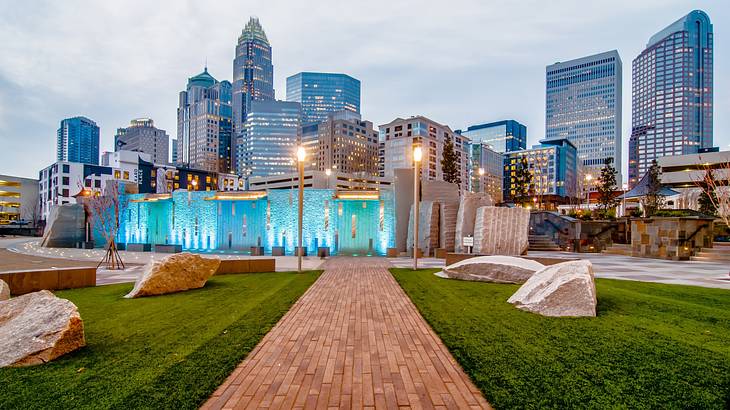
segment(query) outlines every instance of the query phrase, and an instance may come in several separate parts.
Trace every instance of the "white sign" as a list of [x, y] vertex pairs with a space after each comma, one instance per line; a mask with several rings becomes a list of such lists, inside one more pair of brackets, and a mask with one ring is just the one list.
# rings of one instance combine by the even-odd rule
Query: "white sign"
[[464, 247], [473, 247], [474, 245], [474, 238], [472, 237], [463, 237], [463, 239], [462, 243]]

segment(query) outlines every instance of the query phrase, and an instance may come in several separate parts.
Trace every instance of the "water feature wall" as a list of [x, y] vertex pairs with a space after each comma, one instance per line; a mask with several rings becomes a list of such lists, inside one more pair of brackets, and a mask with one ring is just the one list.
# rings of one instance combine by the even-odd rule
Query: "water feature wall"
[[[189, 250], [205, 251], [209, 250], [248, 252], [253, 245], [263, 247], [266, 253], [271, 253], [273, 247], [284, 247], [287, 254], [294, 254], [297, 241], [298, 192], [294, 190], [271, 190], [264, 195], [244, 200], [223, 193], [178, 191], [167, 197], [152, 197], [141, 194], [129, 195], [130, 205], [122, 216], [118, 240], [125, 243], [178, 244]], [[328, 247], [331, 254], [385, 254], [388, 247], [395, 247], [395, 226], [393, 193], [388, 190], [381, 191], [378, 199], [338, 198], [336, 190], [324, 189], [305, 189], [302, 242], [309, 255], [316, 254], [317, 247]]]

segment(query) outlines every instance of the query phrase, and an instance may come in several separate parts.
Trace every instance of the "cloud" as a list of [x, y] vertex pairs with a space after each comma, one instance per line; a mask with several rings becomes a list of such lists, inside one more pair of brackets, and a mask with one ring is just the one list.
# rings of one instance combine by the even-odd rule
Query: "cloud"
[[[55, 133], [61, 118], [82, 114], [95, 120], [101, 127], [102, 149], [111, 150], [114, 131], [136, 117], [150, 117], [174, 138], [178, 92], [184, 88], [187, 78], [200, 72], [207, 58], [210, 73], [220, 80], [231, 79], [235, 42], [250, 15], [258, 15], [272, 44], [277, 98], [285, 99], [285, 77], [304, 70], [345, 72], [362, 80], [362, 116], [380, 125], [396, 117], [423, 114], [454, 128], [511, 117], [527, 124], [531, 144], [544, 134], [544, 72], [546, 64], [618, 48], [624, 63], [624, 144], [630, 128], [630, 64], [650, 36], [693, 8], [702, 7], [712, 16], [716, 32], [727, 24], [730, 12], [712, 2], [615, 0], [611, 2], [559, 1], [458, 0], [446, 2], [403, 1], [225, 1], [208, 2], [180, 1], [121, 1], [12, 2], [0, 0], [3, 12], [0, 16], [0, 56], [0, 137], [2, 173], [32, 176], [55, 159]], [[727, 44], [716, 40], [715, 84], [717, 109], [726, 113], [727, 87], [720, 88], [727, 70]], [[717, 114], [715, 124], [716, 139], [725, 138], [729, 124]]]

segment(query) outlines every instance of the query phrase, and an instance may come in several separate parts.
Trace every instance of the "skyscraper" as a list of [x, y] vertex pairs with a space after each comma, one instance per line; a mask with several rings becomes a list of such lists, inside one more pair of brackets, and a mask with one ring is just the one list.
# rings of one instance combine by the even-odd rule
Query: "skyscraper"
[[287, 101], [299, 102], [302, 107], [302, 124], [326, 121], [329, 113], [345, 110], [360, 114], [360, 93], [361, 85], [360, 81], [346, 74], [308, 72], [302, 72], [287, 78]]
[[621, 160], [622, 88], [622, 64], [618, 51], [614, 50], [565, 62], [556, 63], [546, 67], [546, 141], [567, 139], [577, 148], [578, 164], [584, 172], [597, 176], [606, 161], [610, 160], [619, 172], [617, 180], [621, 182]]
[[115, 137], [115, 151], [125, 150], [146, 153], [150, 155], [153, 163], [158, 164], [167, 164], [169, 160], [169, 137], [165, 130], [156, 128], [152, 119], [146, 118], [138, 118], [131, 121], [129, 127], [125, 128], [118, 128]]
[[207, 72], [207, 67], [203, 72], [193, 77], [189, 78], [186, 90], [180, 92], [177, 114], [178, 121], [177, 138], [177, 164], [191, 168], [217, 172], [231, 172], [233, 154], [231, 145], [232, 125], [231, 90], [231, 83], [227, 81], [219, 82]]
[[489, 145], [491, 149], [499, 153], [503, 153], [525, 149], [527, 141], [527, 130], [526, 126], [514, 120], [504, 120], [495, 122], [469, 126], [465, 131], [457, 130], [456, 132], [470, 139], [473, 144], [481, 143]]
[[234, 138], [241, 135], [252, 101], [261, 100], [274, 100], [272, 52], [271, 47], [264, 31], [257, 17], [251, 17], [239, 37], [235, 50], [235, 56], [233, 62], [233, 84], [232, 97]]
[[75, 162], [98, 165], [99, 163], [99, 128], [95, 122], [85, 117], [80, 116], [62, 120], [59, 128], [57, 132], [57, 161]]
[[708, 14], [696, 9], [673, 23], [650, 38], [644, 51], [632, 61], [632, 129], [629, 145], [629, 184], [633, 187], [644, 175], [655, 158], [666, 156], [697, 153], [700, 148], [710, 148], [713, 143], [713, 32]]
[[378, 131], [374, 131], [372, 122], [362, 120], [359, 114], [346, 110], [330, 113], [324, 122], [306, 124], [301, 127], [301, 144], [307, 152], [307, 168], [320, 171], [329, 171], [366, 176], [378, 176]]
[[285, 174], [296, 172], [296, 149], [301, 116], [301, 108], [299, 103], [280, 101], [252, 101], [243, 130], [240, 143], [237, 147], [237, 153], [238, 174], [246, 177]]

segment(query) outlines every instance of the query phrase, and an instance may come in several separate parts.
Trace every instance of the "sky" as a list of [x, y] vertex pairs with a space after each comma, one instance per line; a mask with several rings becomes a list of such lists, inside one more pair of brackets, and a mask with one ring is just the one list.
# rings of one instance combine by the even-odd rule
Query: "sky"
[[623, 62], [623, 175], [626, 180], [628, 138], [631, 124], [631, 62], [643, 49], [650, 36], [696, 8], [709, 13], [714, 29], [714, 145], [729, 150], [730, 132], [730, 43], [727, 35], [730, 24], [730, 4], [726, 1], [640, 0], [587, 1], [583, 0], [545, 0], [357, 1], [248, 0], [244, 1], [79, 1], [0, 1], [0, 174], [37, 178], [38, 171], [56, 161], [56, 133], [61, 119], [81, 115], [95, 120], [101, 129], [101, 151], [112, 150], [115, 130], [142, 116], [152, 118], [157, 126], [175, 138], [178, 93], [186, 87], [187, 78], [202, 71], [207, 60], [209, 72], [219, 80], [231, 80], [235, 44], [249, 16], [258, 16], [272, 46], [276, 97], [285, 100], [285, 78], [301, 71], [343, 72], [362, 80], [361, 115], [378, 126], [399, 117], [423, 115], [454, 129], [505, 119], [515, 119], [528, 126], [528, 146], [538, 143], [545, 133], [545, 66], [617, 48]]

